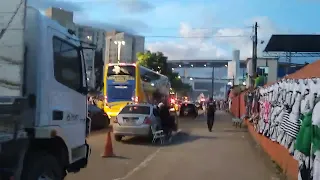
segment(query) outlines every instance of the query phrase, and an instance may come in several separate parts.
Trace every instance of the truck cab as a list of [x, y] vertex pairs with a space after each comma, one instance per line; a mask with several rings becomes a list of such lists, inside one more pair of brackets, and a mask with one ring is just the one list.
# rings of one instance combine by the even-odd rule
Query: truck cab
[[31, 7], [27, 7], [25, 1], [13, 0], [5, 4], [6, 8], [0, 6], [0, 14], [5, 11], [15, 12], [7, 8], [18, 9], [15, 14], [7, 13], [5, 21], [13, 17], [13, 22], [0, 22], [0, 24], [9, 24], [0, 38], [1, 47], [0, 52], [0, 179], [30, 180], [42, 178], [63, 179], [69, 172], [78, 172], [81, 168], [85, 168], [88, 162], [90, 148], [86, 141], [90, 131], [90, 120], [87, 115], [87, 96], [88, 90], [85, 64], [82, 51], [83, 46], [72, 30], [67, 29], [61, 26], [56, 22], [44, 16], [37, 10]]

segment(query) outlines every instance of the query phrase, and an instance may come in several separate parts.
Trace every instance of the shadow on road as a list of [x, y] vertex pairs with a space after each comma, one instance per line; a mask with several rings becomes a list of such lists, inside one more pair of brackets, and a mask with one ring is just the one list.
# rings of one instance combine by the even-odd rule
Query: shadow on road
[[169, 146], [180, 145], [180, 144], [189, 143], [195, 141], [199, 139], [208, 139], [212, 140], [217, 138], [218, 137], [211, 136], [207, 136], [193, 135], [188, 132], [179, 132], [173, 139], [171, 143], [167, 145]]
[[152, 144], [150, 139], [141, 137], [125, 137], [121, 142], [124, 144], [140, 145], [149, 146], [153, 146], [153, 144]]
[[194, 141], [200, 139], [215, 139], [218, 137], [193, 135], [186, 131], [182, 131], [173, 136], [171, 143], [166, 143], [162, 145], [158, 143], [152, 144], [148, 138], [136, 137], [129, 137], [122, 140], [122, 143], [125, 144], [135, 145], [152, 146], [171, 146], [176, 145], [193, 142]]
[[247, 129], [241, 128], [242, 129], [239, 128], [237, 129], [228, 129], [218, 130], [215, 132], [230, 132], [234, 133], [241, 132], [247, 132]]
[[107, 157], [110, 159], [110, 158], [119, 159], [127, 160], [132, 159], [127, 157], [114, 155], [114, 156]]

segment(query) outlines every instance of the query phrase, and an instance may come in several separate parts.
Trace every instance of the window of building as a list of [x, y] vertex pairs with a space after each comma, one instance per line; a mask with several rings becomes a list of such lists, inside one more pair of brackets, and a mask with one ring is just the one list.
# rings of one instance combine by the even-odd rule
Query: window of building
[[76, 91], [78, 91], [83, 87], [82, 80], [82, 64], [80, 52], [78, 48], [56, 37], [53, 38], [54, 62], [54, 75], [56, 80], [60, 83]]
[[87, 35], [89, 36], [85, 37], [88, 39], [86, 40], [92, 41], [92, 36]]
[[258, 66], [258, 72], [256, 72], [260, 75], [268, 76], [269, 67], [264, 67], [260, 66], [259, 68]]

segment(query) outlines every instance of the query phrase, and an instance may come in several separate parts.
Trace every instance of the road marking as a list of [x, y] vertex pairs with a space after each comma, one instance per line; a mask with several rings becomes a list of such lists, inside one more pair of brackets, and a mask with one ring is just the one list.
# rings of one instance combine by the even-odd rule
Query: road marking
[[124, 177], [113, 179], [114, 180], [124, 180], [128, 178], [134, 174], [134, 173], [147, 166], [150, 161], [154, 158], [155, 158], [158, 153], [160, 152], [161, 148], [159, 148], [159, 149], [150, 155], [142, 162], [136, 167], [125, 175]]

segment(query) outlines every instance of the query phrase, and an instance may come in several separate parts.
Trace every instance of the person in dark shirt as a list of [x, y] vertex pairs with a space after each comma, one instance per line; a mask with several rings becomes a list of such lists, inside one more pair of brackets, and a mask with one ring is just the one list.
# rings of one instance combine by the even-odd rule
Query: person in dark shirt
[[172, 125], [172, 118], [170, 114], [170, 108], [168, 104], [169, 103], [162, 103], [159, 107], [159, 112], [161, 121], [161, 125], [164, 132], [167, 136], [170, 136], [170, 132], [171, 132], [173, 128]]
[[212, 132], [212, 128], [214, 123], [215, 118], [216, 104], [213, 100], [213, 98], [209, 98], [209, 100], [207, 104], [207, 124], [209, 132]]

